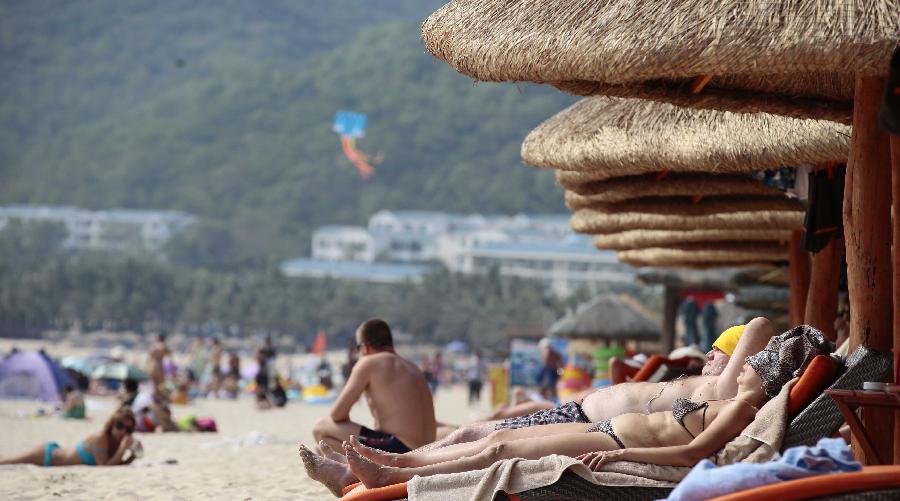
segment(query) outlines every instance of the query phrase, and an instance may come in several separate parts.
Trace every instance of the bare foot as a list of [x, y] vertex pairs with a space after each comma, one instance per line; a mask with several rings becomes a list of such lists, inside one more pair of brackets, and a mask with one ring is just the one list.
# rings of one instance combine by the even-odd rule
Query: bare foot
[[317, 455], [301, 444], [299, 447], [299, 453], [307, 473], [309, 477], [325, 485], [335, 496], [339, 498], [343, 496], [342, 488], [356, 481], [355, 477], [347, 465], [322, 457]]
[[323, 440], [319, 442], [318, 447], [321, 456], [331, 460], [345, 464], [347, 463], [346, 457], [343, 454], [336, 451]]
[[344, 446], [349, 468], [364, 485], [369, 488], [381, 487], [407, 481], [414, 475], [408, 473], [408, 469], [379, 465], [374, 463], [363, 457], [349, 444], [346, 442]]
[[361, 443], [356, 436], [351, 435], [349, 443], [355, 451], [365, 458], [379, 465], [387, 466], [404, 467], [409, 465], [404, 459], [402, 454], [389, 453], [372, 448]]

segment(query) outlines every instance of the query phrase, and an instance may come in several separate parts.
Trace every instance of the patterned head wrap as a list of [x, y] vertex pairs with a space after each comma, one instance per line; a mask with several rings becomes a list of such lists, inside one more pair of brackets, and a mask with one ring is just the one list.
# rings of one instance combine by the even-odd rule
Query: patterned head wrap
[[800, 375], [811, 360], [817, 355], [830, 353], [833, 349], [833, 343], [826, 339], [821, 331], [811, 326], [805, 325], [800, 325], [780, 335], [771, 338], [764, 349], [758, 353], [747, 357], [746, 362], [752, 367], [762, 380], [765, 393], [770, 398], [774, 397], [788, 381]]

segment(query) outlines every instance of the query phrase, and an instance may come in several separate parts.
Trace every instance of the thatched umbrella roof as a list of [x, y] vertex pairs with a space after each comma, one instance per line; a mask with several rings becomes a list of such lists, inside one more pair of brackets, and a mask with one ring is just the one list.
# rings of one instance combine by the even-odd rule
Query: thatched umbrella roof
[[[528, 81], [553, 84], [569, 92], [665, 99], [687, 105], [746, 111], [766, 111], [793, 116], [828, 118], [849, 123], [853, 90], [853, 75], [886, 75], [889, 58], [900, 39], [899, 0], [772, 0], [764, 2], [728, 2], [647, 0], [637, 3], [632, 0], [472, 0], [451, 2], [432, 14], [421, 27], [426, 49], [464, 74], [486, 81]], [[700, 74], [712, 77], [700, 94], [691, 93], [690, 82]]]
[[616, 233], [595, 235], [593, 239], [594, 244], [598, 249], [613, 250], [625, 250], [667, 246], [692, 243], [735, 242], [758, 242], [789, 241], [791, 236], [791, 230], [730, 228], [726, 229], [663, 230], [630, 230]]
[[727, 243], [716, 243], [690, 244], [667, 247], [658, 247], [632, 250], [618, 251], [618, 258], [625, 262], [638, 262], [647, 263], [651, 262], [657, 265], [676, 264], [695, 264], [702, 265], [720, 263], [731, 265], [735, 263], [751, 263], [780, 261], [788, 259], [788, 246], [775, 242], [731, 242]]
[[655, 199], [644, 199], [612, 204], [599, 204], [575, 211], [570, 226], [577, 232], [591, 234], [606, 234], [638, 229], [666, 230], [727, 229], [735, 228], [767, 230], [798, 229], [802, 226], [805, 212], [799, 201], [786, 199], [778, 200], [747, 197], [731, 199], [710, 197], [695, 203], [683, 200]]
[[661, 172], [747, 173], [761, 169], [846, 161], [849, 148], [850, 128], [830, 121], [797, 119], [763, 113], [741, 113], [683, 108], [664, 103], [631, 99], [594, 97], [583, 99], [542, 123], [524, 139], [521, 149], [522, 160], [529, 165], [590, 173], [590, 179], [595, 180]]
[[594, 338], [612, 340], [658, 340], [661, 334], [660, 327], [645, 314], [628, 301], [615, 294], [604, 294], [578, 306], [574, 314], [568, 315], [556, 321], [547, 331], [548, 335], [561, 337]]
[[648, 174], [613, 178], [609, 179], [580, 181], [585, 176], [580, 172], [558, 170], [556, 174], [557, 180], [566, 190], [566, 204], [571, 208], [579, 208], [599, 202], [619, 202], [636, 198], [678, 196], [701, 197], [724, 195], [785, 197], [784, 192], [776, 188], [768, 186], [750, 176], [738, 174], [715, 174], [670, 172], [663, 176], [658, 174]]

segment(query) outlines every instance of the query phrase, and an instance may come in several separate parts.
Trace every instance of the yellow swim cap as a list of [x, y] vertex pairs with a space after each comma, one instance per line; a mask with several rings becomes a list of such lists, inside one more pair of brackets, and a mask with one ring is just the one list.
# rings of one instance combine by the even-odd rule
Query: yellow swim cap
[[731, 357], [741, 336], [746, 326], [747, 325], [737, 325], [729, 328], [722, 332], [713, 344], [712, 346], [720, 350]]

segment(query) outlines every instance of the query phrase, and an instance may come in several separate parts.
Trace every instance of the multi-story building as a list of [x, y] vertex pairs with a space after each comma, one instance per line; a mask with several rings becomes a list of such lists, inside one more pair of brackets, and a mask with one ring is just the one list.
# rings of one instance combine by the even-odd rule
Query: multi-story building
[[372, 263], [376, 257], [376, 249], [375, 240], [365, 227], [328, 225], [321, 227], [314, 232], [312, 238], [312, 259], [327, 261], [351, 261]]
[[66, 228], [67, 234], [62, 246], [69, 249], [81, 249], [86, 248], [119, 251], [144, 251], [154, 253], [160, 252], [167, 241], [177, 233], [196, 221], [195, 216], [175, 211], [164, 211], [117, 209], [105, 211], [92, 211], [66, 206], [47, 206], [13, 205], [0, 208], [0, 228], [4, 227], [10, 219], [20, 220], [27, 223], [40, 221], [60, 223]]
[[[569, 215], [466, 215], [421, 211], [394, 211], [382, 210], [372, 215], [367, 228], [340, 226], [324, 226], [313, 234], [312, 259], [296, 259], [283, 264], [284, 273], [294, 276], [327, 276], [350, 279], [377, 281], [417, 280], [428, 271], [427, 265], [410, 268], [389, 268], [394, 265], [441, 263], [451, 271], [469, 274], [483, 274], [495, 267], [501, 275], [543, 281], [558, 295], [568, 295], [581, 286], [593, 290], [602, 282], [633, 282], [634, 274], [628, 267], [619, 263], [614, 252], [596, 250], [587, 237], [573, 234], [569, 226]], [[391, 265], [381, 270], [381, 264]]]

